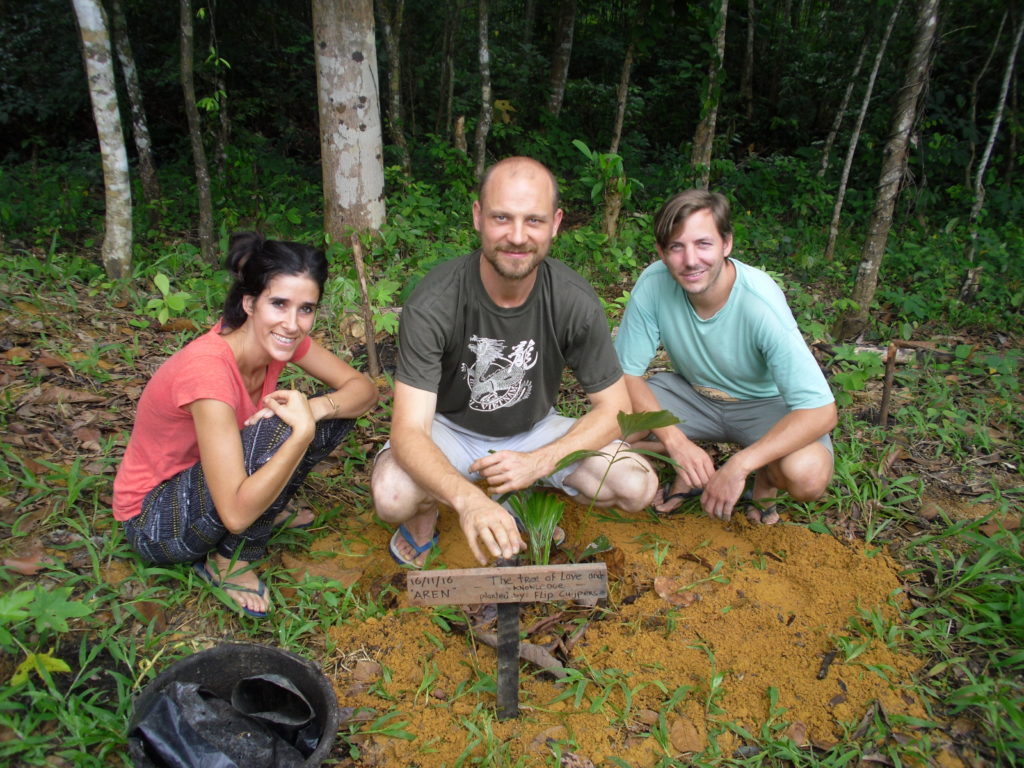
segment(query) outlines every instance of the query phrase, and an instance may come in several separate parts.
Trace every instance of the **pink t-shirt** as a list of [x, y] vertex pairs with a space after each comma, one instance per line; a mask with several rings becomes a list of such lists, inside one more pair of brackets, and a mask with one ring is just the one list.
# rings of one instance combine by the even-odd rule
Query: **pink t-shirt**
[[[225, 402], [234, 409], [239, 432], [257, 408], [248, 394], [232, 350], [220, 334], [219, 323], [207, 333], [195, 339], [162, 364], [145, 388], [139, 401], [133, 431], [113, 485], [113, 513], [117, 520], [127, 520], [139, 514], [144, 497], [159, 484], [197, 463], [200, 459], [192, 414], [184, 407], [200, 399], [211, 399]], [[286, 363], [272, 360], [268, 366], [259, 400], [277, 389], [278, 378]], [[298, 346], [291, 361], [296, 363], [307, 353], [312, 340], [307, 336]]]

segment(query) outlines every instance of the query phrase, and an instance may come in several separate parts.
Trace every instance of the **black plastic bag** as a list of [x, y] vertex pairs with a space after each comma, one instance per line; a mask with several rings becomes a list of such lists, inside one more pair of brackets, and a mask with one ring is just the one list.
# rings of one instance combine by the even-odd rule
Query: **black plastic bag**
[[161, 690], [156, 700], [129, 735], [130, 752], [137, 768], [301, 768], [304, 764], [304, 755], [279, 735], [259, 721], [242, 714], [229, 703], [203, 690], [195, 683], [172, 682]]

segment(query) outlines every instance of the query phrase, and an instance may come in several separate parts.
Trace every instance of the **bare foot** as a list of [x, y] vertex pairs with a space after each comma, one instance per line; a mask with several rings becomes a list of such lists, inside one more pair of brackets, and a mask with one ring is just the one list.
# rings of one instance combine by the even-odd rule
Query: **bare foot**
[[213, 584], [223, 589], [228, 596], [242, 608], [257, 614], [265, 614], [270, 605], [266, 587], [252, 568], [250, 563], [236, 560], [234, 564], [234, 570], [230, 570], [232, 561], [214, 552], [205, 562], [206, 571]]
[[309, 526], [315, 521], [315, 514], [307, 507], [303, 506], [296, 509], [289, 506], [278, 514], [274, 519], [273, 524], [274, 528], [285, 526], [289, 528], [300, 528]]

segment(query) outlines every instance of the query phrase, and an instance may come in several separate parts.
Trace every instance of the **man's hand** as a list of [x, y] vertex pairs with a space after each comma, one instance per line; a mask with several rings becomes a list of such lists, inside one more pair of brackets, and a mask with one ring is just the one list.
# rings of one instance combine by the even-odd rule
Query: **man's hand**
[[717, 470], [705, 486], [701, 499], [701, 505], [709, 516], [726, 521], [730, 519], [734, 508], [743, 493], [748, 473], [739, 468], [730, 460]]
[[477, 460], [469, 467], [470, 471], [478, 473], [486, 480], [489, 492], [493, 494], [502, 494], [526, 488], [549, 473], [548, 467], [539, 466], [540, 462], [534, 454], [502, 449]]
[[526, 544], [520, 535], [514, 518], [502, 506], [482, 495], [472, 505], [458, 511], [461, 527], [471, 550], [480, 564], [485, 567], [488, 561], [483, 550], [484, 546], [494, 558], [510, 558], [527, 548]]
[[714, 464], [708, 453], [695, 443], [680, 434], [681, 440], [674, 440], [671, 445], [665, 444], [670, 458], [677, 464], [675, 468], [678, 476], [689, 488], [706, 488], [715, 472]]

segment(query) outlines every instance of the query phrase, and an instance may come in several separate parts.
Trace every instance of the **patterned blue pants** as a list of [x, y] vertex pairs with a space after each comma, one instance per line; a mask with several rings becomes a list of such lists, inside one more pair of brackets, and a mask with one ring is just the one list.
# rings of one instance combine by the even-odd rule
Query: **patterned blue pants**
[[[273, 530], [273, 520], [287, 505], [314, 466], [329, 455], [339, 444], [355, 423], [350, 419], [329, 419], [317, 422], [315, 435], [293, 475], [281, 493], [261, 516], [246, 530], [238, 534], [228, 533], [215, 509], [200, 462], [158, 485], [144, 497], [141, 513], [124, 522], [126, 537], [133, 548], [146, 560], [160, 564], [197, 561], [213, 549], [228, 559], [237, 556], [238, 560], [249, 562], [263, 558]], [[291, 427], [273, 415], [243, 429], [241, 433], [245, 471], [249, 476], [267, 463], [291, 433]]]

